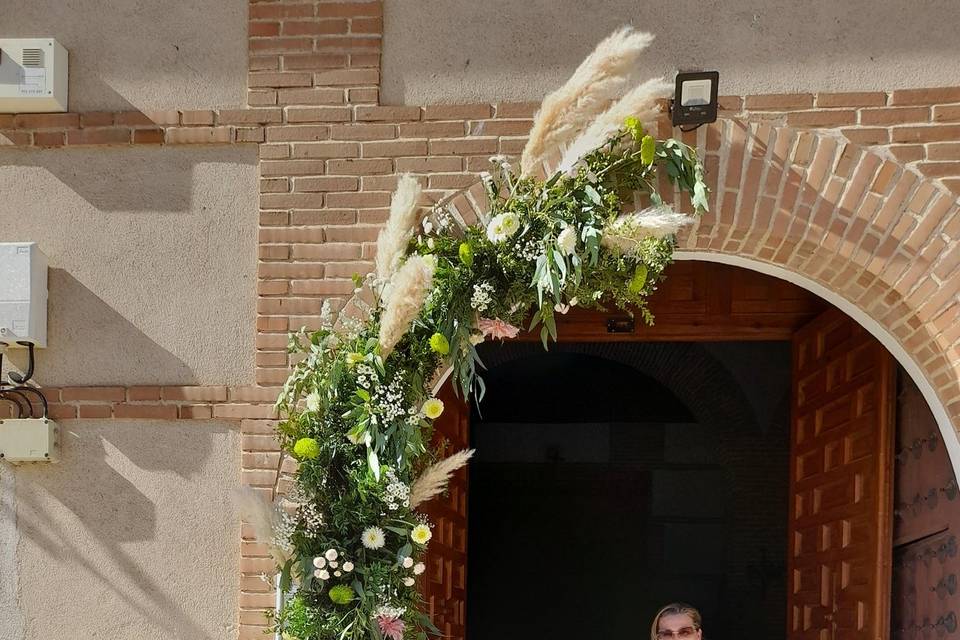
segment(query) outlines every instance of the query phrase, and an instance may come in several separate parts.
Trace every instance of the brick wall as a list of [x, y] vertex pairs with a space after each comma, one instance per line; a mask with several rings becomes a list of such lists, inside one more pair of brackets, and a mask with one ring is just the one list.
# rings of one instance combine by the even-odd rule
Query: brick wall
[[[351, 274], [372, 269], [374, 242], [399, 173], [417, 174], [429, 198], [436, 199], [473, 184], [493, 154], [516, 156], [522, 148], [536, 105], [527, 103], [385, 106], [379, 104], [382, 1], [250, 1], [248, 108], [150, 113], [116, 112], [0, 115], [0, 144], [21, 147], [150, 144], [259, 144], [260, 168], [256, 388], [155, 388], [51, 389], [55, 417], [230, 418], [242, 421], [244, 479], [271, 494], [280, 471], [291, 472], [293, 464], [282, 462], [271, 432], [274, 424], [271, 404], [287, 374], [286, 331], [317, 324], [323, 300], [342, 301], [352, 293]], [[683, 248], [741, 255], [801, 272], [852, 301], [892, 332], [916, 359], [952, 416], [960, 415], [960, 306], [958, 302], [960, 218], [956, 198], [960, 191], [960, 88], [893, 89], [889, 92], [732, 96], [721, 98], [721, 122], [682, 136], [702, 150], [714, 194], [713, 213], [683, 239]], [[272, 605], [273, 595], [258, 575], [272, 567], [247, 526], [242, 544], [240, 638], [260, 638], [264, 621], [259, 609]]]

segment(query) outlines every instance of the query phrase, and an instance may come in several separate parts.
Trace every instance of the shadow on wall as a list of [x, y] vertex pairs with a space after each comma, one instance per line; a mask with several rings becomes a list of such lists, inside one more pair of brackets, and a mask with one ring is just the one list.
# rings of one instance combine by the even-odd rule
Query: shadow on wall
[[219, 0], [197, 3], [169, 0], [117, 3], [100, 0], [35, 0], [4, 15], [4, 37], [54, 37], [68, 49], [70, 57], [70, 110], [77, 111], [134, 109], [139, 110], [202, 109], [245, 104], [247, 48], [246, 30], [247, 3]]
[[[47, 150], [24, 149], [7, 151], [0, 166], [38, 168], [50, 173], [74, 193], [101, 212], [183, 213], [195, 208], [205, 211], [208, 205], [193, 199], [202, 192], [195, 190], [199, 177], [194, 170], [196, 165], [212, 163], [256, 165], [256, 149], [244, 152], [233, 146], [209, 146], [202, 148], [86, 148]], [[244, 193], [245, 189], [236, 189], [236, 185], [222, 185], [224, 198], [228, 201]], [[33, 198], [49, 198], [51, 193], [34, 193]]]
[[[219, 147], [131, 147], [62, 149], [55, 152], [0, 150], [0, 241], [36, 241], [50, 263], [49, 347], [41, 353], [38, 380], [46, 385], [137, 384], [246, 384], [252, 381], [256, 306], [257, 181], [256, 147], [235, 145]], [[18, 353], [15, 363], [24, 364]]]
[[[222, 638], [233, 623], [233, 603], [236, 571], [239, 520], [229, 500], [229, 492], [239, 483], [237, 430], [222, 424], [197, 424], [70, 421], [64, 423], [64, 458], [60, 464], [16, 468], [17, 515], [21, 541], [18, 550], [22, 606], [27, 619], [27, 637], [71, 637], [79, 630], [93, 636], [95, 628], [106, 637]], [[206, 615], [205, 606], [227, 607], [219, 614]]]
[[[48, 344], [57, 348], [36, 350], [36, 382], [42, 386], [55, 386], [74, 376], [69, 372], [84, 371], [90, 376], [86, 384], [102, 383], [104, 374], [118, 381], [117, 370], [137, 370], [139, 380], [151, 379], [157, 384], [194, 384], [198, 381], [191, 368], [179, 358], [156, 342], [63, 269], [50, 268], [48, 276], [49, 297], [48, 308]], [[27, 366], [27, 353], [24, 349], [7, 351], [7, 358], [20, 372]], [[84, 384], [84, 380], [75, 380], [74, 384]], [[4, 374], [8, 368], [5, 361]]]

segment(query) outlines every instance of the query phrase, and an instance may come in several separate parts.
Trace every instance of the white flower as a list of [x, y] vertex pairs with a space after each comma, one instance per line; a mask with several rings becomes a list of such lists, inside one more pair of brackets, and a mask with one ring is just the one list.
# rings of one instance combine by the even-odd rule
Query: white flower
[[320, 395], [316, 392], [311, 392], [306, 398], [306, 407], [308, 411], [315, 412], [319, 410], [320, 404]]
[[408, 587], [412, 587], [415, 583], [415, 579], [411, 577], [408, 577], [403, 580], [404, 585]]
[[566, 226], [557, 237], [557, 244], [561, 251], [565, 255], [569, 255], [573, 254], [576, 248], [577, 240], [577, 234], [575, 228], [571, 226]]
[[342, 568], [344, 572], [351, 572], [354, 568], [354, 566], [352, 562], [348, 561], [343, 564]]
[[426, 243], [429, 249], [433, 250], [435, 247], [435, 240], [431, 237], [429, 238], [428, 238]]
[[515, 234], [519, 229], [519, 220], [516, 214], [508, 212], [495, 216], [490, 222], [487, 227], [487, 237], [491, 242], [498, 243]]
[[325, 558], [330, 561], [335, 561], [338, 557], [338, 552], [332, 548], [327, 550], [324, 554]]
[[424, 233], [429, 234], [433, 231], [433, 225], [429, 217], [424, 217], [422, 221], [422, 226]]
[[322, 556], [314, 557], [313, 564], [317, 569], [323, 569], [326, 565], [326, 560]]
[[329, 580], [330, 576], [329, 572], [325, 569], [318, 569], [314, 571], [314, 575], [317, 579], [322, 580]]
[[403, 560], [401, 565], [405, 568], [409, 568], [413, 567], [414, 563], [414, 561], [412, 557], [407, 556]]
[[366, 529], [362, 532], [361, 540], [364, 547], [371, 550], [381, 549], [385, 543], [385, 538], [383, 530], [379, 527], [373, 526]]
[[413, 568], [413, 573], [416, 575], [420, 575], [424, 572], [426, 568], [424, 563], [420, 562], [421, 563], [416, 563]]
[[340, 577], [342, 575], [341, 571], [338, 570], [334, 572], [334, 576], [336, 577]]
[[412, 529], [411, 536], [412, 540], [418, 544], [425, 545], [432, 538], [432, 533], [429, 527], [425, 524], [419, 524]]
[[338, 567], [338, 562], [334, 561], [330, 561], [329, 563], [329, 567], [335, 569]]

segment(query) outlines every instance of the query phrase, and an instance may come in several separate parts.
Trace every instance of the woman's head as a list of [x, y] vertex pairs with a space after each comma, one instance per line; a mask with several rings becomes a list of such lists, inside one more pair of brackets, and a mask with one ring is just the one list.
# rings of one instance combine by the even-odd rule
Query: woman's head
[[653, 621], [651, 631], [651, 640], [673, 640], [678, 638], [684, 640], [702, 640], [702, 632], [701, 628], [702, 622], [701, 616], [697, 609], [687, 604], [678, 602], [666, 605], [659, 610]]

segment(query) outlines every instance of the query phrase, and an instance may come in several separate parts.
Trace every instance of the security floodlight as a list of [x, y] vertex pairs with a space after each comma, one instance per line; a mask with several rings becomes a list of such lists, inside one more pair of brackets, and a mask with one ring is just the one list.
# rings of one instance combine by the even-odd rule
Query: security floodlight
[[675, 95], [671, 103], [672, 124], [688, 131], [703, 125], [717, 120], [719, 73], [715, 71], [708, 72], [686, 72], [678, 73], [676, 77]]

